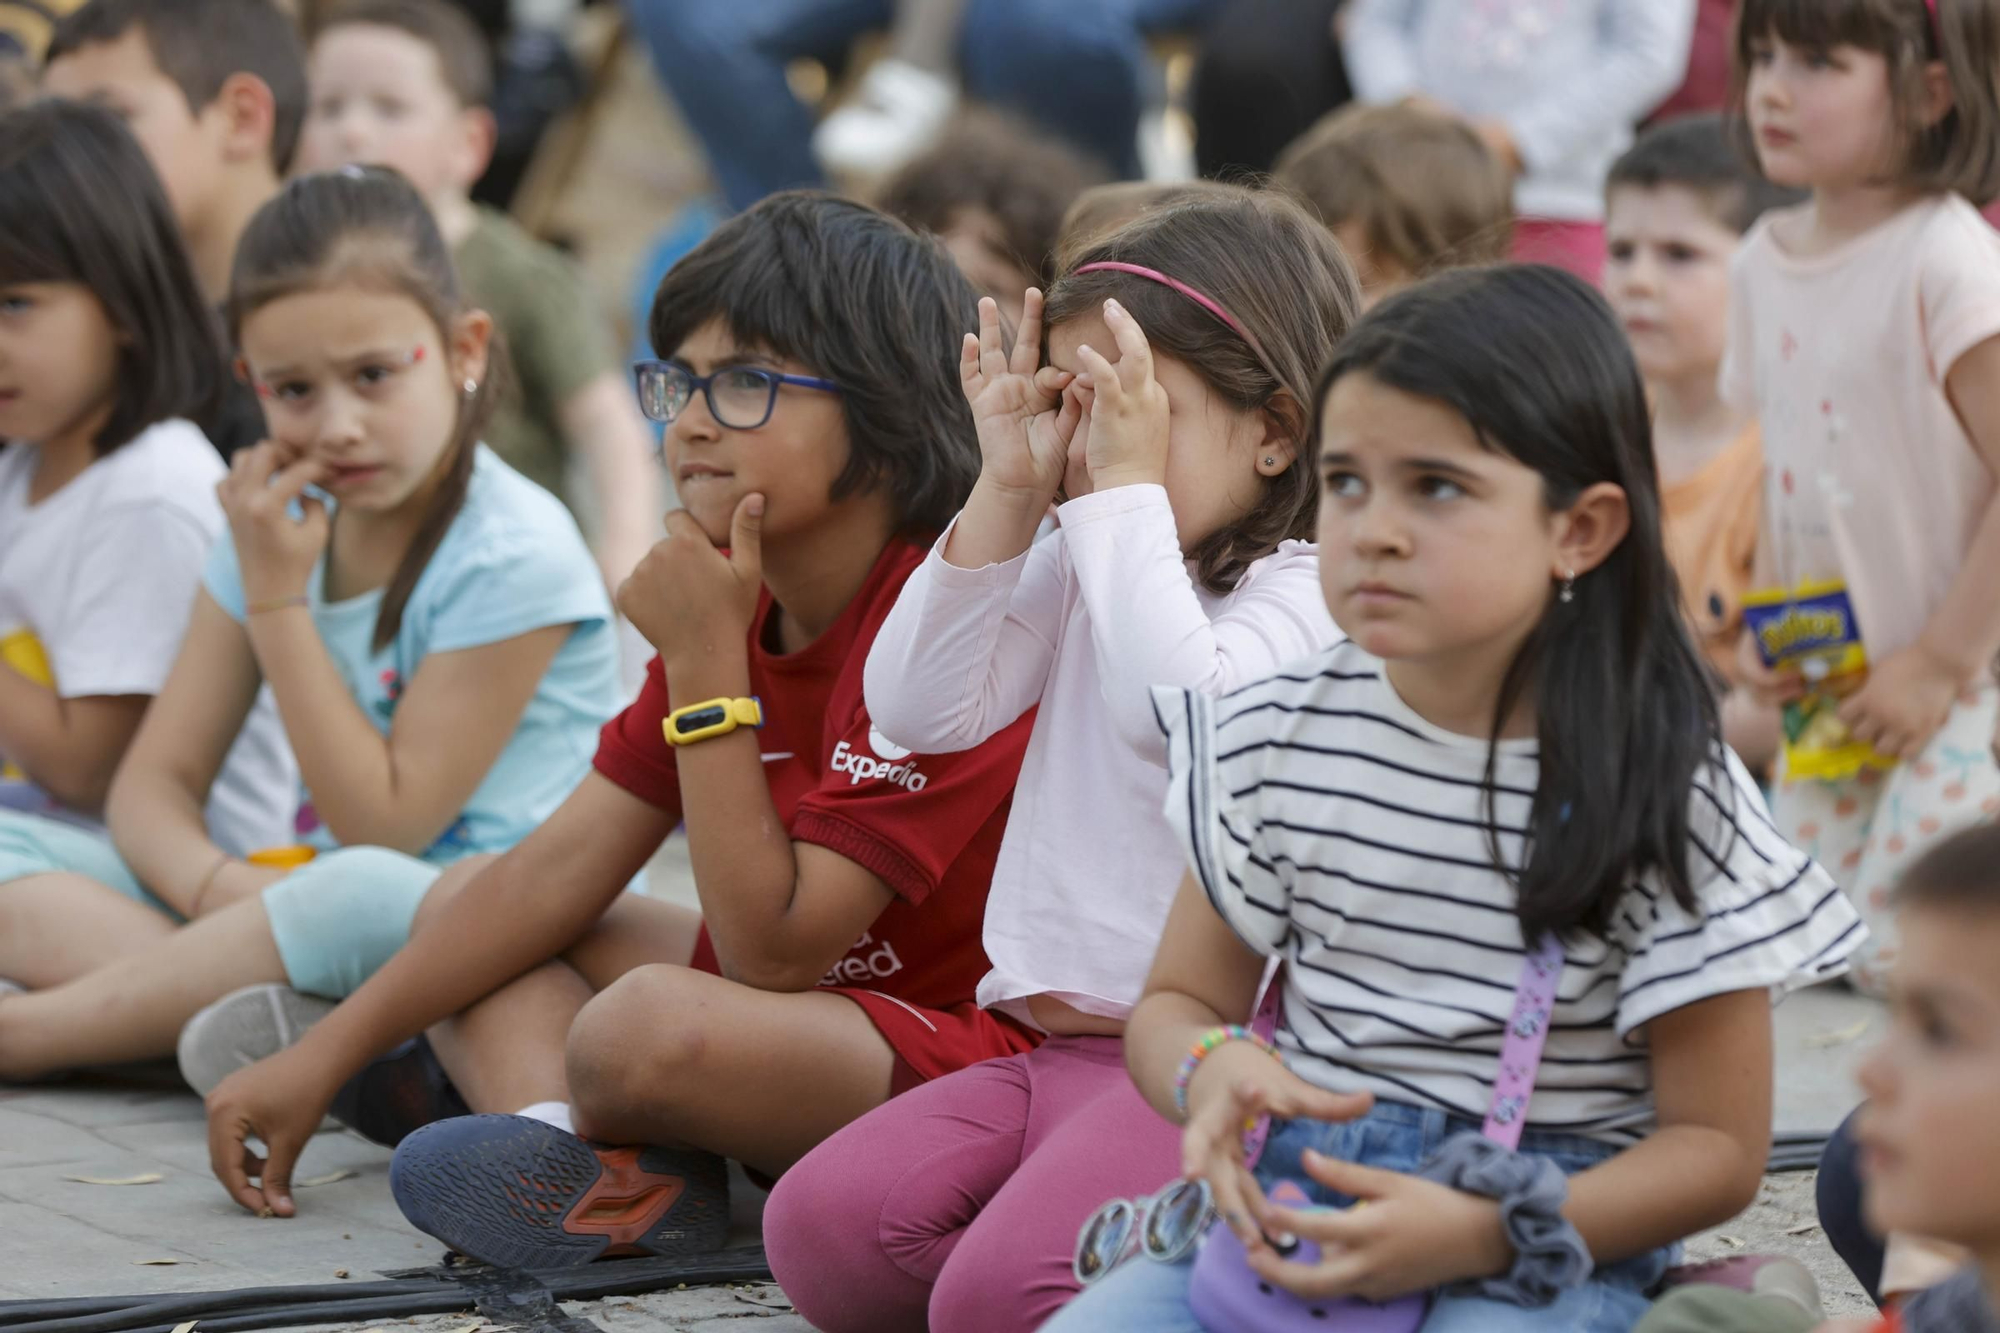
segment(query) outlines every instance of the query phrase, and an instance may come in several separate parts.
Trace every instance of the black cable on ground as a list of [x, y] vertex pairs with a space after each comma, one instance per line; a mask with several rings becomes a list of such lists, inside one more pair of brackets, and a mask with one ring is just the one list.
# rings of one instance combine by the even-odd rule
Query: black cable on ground
[[553, 1303], [649, 1293], [684, 1286], [769, 1280], [770, 1271], [760, 1246], [688, 1258], [636, 1258], [558, 1270], [529, 1271], [461, 1265], [398, 1274], [378, 1282], [251, 1288], [222, 1291], [0, 1302], [0, 1329], [8, 1333], [168, 1333], [190, 1319], [199, 1320], [204, 1333], [396, 1318], [465, 1310], [537, 1328], [577, 1327], [582, 1323], [563, 1314]]

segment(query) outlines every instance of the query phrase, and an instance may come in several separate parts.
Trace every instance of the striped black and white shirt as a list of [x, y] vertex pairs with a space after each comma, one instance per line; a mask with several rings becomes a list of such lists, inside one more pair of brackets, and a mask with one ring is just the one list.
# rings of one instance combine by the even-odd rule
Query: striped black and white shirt
[[[1253, 950], [1286, 962], [1279, 1046], [1292, 1069], [1319, 1086], [1484, 1118], [1523, 956], [1512, 882], [1494, 866], [1482, 781], [1488, 744], [1426, 723], [1394, 693], [1378, 660], [1349, 641], [1220, 699], [1161, 688], [1154, 697], [1168, 739], [1172, 781], [1166, 810], [1215, 909]], [[1653, 874], [1626, 885], [1608, 936], [1567, 939], [1556, 1009], [1529, 1113], [1530, 1127], [1627, 1143], [1655, 1122], [1643, 1028], [1656, 1017], [1705, 998], [1750, 988], [1784, 992], [1841, 973], [1865, 930], [1828, 873], [1775, 832], [1758, 791], [1732, 755], [1691, 793], [1699, 915], [1689, 915]], [[1495, 762], [1500, 854], [1518, 866], [1539, 768], [1535, 741], [1503, 741]]]

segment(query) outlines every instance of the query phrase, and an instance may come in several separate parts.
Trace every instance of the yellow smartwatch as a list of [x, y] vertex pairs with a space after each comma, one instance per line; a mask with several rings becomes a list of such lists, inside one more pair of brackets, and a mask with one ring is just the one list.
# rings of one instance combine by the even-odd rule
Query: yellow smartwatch
[[731, 733], [741, 727], [761, 728], [764, 722], [760, 698], [717, 698], [674, 710], [666, 718], [664, 724], [665, 739], [670, 746], [684, 746]]

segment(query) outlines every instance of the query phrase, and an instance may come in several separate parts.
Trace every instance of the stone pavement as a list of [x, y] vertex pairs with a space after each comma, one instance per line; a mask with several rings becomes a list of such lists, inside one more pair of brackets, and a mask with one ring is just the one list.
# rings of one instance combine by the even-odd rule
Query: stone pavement
[[[0, 1089], [0, 1299], [185, 1291], [373, 1279], [378, 1273], [427, 1265], [439, 1259], [442, 1248], [405, 1225], [386, 1190], [387, 1152], [344, 1133], [322, 1133], [300, 1162], [299, 1217], [261, 1221], [236, 1208], [209, 1176], [200, 1104], [158, 1073], [148, 1079]], [[1853, 1103], [1851, 1067], [1882, 1029], [1877, 1007], [1832, 988], [1797, 996], [1779, 1009], [1780, 1127], [1828, 1131]], [[750, 1319], [759, 1333], [803, 1333], [807, 1328], [774, 1287], [680, 1291], [569, 1307], [613, 1333], [636, 1328], [741, 1332]], [[1775, 1177], [1756, 1209], [1693, 1247], [1698, 1255], [1780, 1249], [1807, 1259], [1828, 1289], [1830, 1308], [1855, 1309], [1859, 1297], [1812, 1227], [1809, 1176]], [[737, 1176], [737, 1240], [754, 1240], [761, 1195]], [[420, 1333], [464, 1329], [466, 1317], [444, 1316], [414, 1321]], [[144, 1184], [86, 1183], [152, 1178]]]

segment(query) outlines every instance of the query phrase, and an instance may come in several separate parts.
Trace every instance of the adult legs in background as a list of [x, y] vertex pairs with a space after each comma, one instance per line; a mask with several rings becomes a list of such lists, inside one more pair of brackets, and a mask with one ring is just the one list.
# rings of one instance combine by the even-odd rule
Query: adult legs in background
[[1864, 1220], [1862, 1210], [1862, 1184], [1859, 1173], [1859, 1150], [1854, 1135], [1856, 1111], [1833, 1134], [1821, 1159], [1816, 1185], [1818, 1219], [1829, 1243], [1872, 1299], [1880, 1303], [1883, 1262], [1885, 1252], [1884, 1241], [1872, 1233]]
[[785, 73], [790, 60], [807, 56], [839, 61], [857, 36], [892, 20], [892, 0], [759, 0], [753, 4], [718, 3], [714, 0], [624, 0], [628, 13], [647, 44], [662, 83], [701, 142], [731, 210], [741, 211], [780, 189], [822, 185], [822, 176], [809, 148], [814, 116], [792, 92]]
[[1196, 160], [1202, 177], [1225, 178], [1229, 172], [1268, 173], [1285, 147], [1326, 114], [1351, 100], [1352, 94], [1342, 57], [1333, 35], [1333, 17], [1345, 0], [1227, 0], [1208, 28], [1194, 76], [1192, 106], [1196, 129]]
[[962, 62], [967, 88], [977, 97], [1018, 112], [1094, 156], [1123, 178], [1139, 176], [1137, 134], [1148, 67], [1147, 37], [1164, 32], [1199, 30], [1217, 8], [1217, 0], [1098, 0], [1084, 5], [1072, 0], [976, 0], [967, 18]]
[[1076, 1289], [1069, 1269], [1079, 1226], [1107, 1198], [1151, 1194], [1175, 1174], [1180, 1132], [1154, 1114], [1128, 1085], [1115, 1039], [1055, 1037], [1029, 1055], [989, 1061], [911, 1090], [828, 1140], [780, 1179], [765, 1213], [765, 1239], [775, 1274], [801, 1313], [825, 1333], [888, 1333], [932, 1327], [960, 1333], [1025, 1332], [1041, 1325]]

